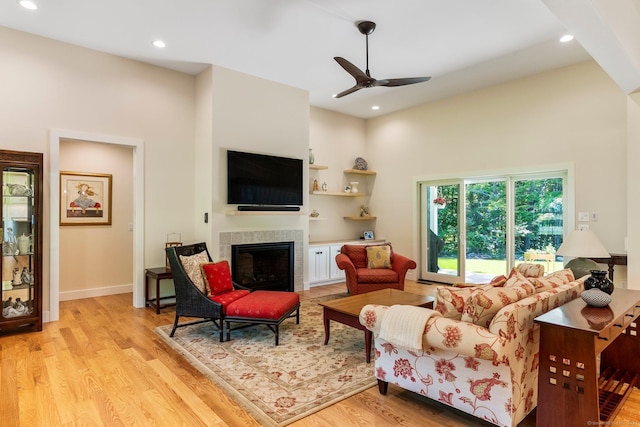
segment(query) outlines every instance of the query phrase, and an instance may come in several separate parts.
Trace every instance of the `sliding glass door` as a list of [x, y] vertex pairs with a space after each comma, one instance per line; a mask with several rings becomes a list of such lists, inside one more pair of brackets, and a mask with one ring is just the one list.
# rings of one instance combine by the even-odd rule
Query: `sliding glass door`
[[556, 173], [509, 175], [486, 178], [472, 178], [444, 181], [427, 181], [419, 183], [420, 199], [420, 226], [421, 252], [420, 279], [446, 283], [462, 282], [475, 283], [485, 283], [497, 275], [506, 274], [515, 265], [523, 261], [543, 264], [547, 273], [562, 268], [562, 263], [556, 260], [555, 252], [561, 244], [564, 227], [566, 172], [561, 171]]

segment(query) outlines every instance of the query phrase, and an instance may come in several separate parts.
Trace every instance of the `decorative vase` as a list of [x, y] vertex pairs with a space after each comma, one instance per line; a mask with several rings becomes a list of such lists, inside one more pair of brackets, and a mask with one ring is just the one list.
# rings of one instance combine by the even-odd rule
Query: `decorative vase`
[[18, 237], [17, 241], [18, 251], [20, 255], [25, 255], [29, 253], [30, 252], [31, 242], [31, 237], [27, 236], [23, 233], [22, 235]]
[[350, 182], [351, 189], [351, 193], [358, 193], [358, 188], [359, 182]]
[[314, 164], [315, 160], [315, 156], [310, 147], [309, 149], [309, 164]]
[[612, 281], [608, 279], [606, 271], [596, 270], [591, 270], [591, 276], [585, 279], [584, 286], [585, 290], [596, 288], [608, 294], [612, 294], [614, 290], [614, 285]]
[[589, 306], [594, 307], [604, 307], [608, 305], [611, 301], [611, 296], [608, 294], [597, 288], [592, 288], [582, 292], [581, 297]]

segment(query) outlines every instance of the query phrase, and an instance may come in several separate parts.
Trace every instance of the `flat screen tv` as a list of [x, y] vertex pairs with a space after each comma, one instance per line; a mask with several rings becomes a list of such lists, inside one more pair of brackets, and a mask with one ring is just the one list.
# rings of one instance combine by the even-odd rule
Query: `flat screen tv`
[[227, 150], [227, 203], [232, 204], [256, 206], [303, 206], [303, 161], [298, 159]]

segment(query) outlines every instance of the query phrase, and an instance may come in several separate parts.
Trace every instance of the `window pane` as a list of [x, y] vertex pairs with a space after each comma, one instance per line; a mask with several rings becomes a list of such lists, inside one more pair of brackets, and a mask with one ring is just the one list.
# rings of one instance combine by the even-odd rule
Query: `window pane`
[[562, 262], [556, 264], [555, 252], [562, 242], [563, 230], [563, 178], [521, 180], [515, 181], [515, 256], [517, 261], [537, 262], [545, 265], [545, 272], [552, 272], [562, 267]]

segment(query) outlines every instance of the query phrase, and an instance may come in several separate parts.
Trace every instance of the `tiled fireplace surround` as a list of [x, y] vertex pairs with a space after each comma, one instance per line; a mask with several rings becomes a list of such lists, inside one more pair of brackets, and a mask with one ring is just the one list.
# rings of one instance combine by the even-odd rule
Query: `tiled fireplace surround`
[[221, 258], [226, 260], [231, 264], [231, 246], [234, 245], [263, 243], [284, 242], [294, 241], [294, 291], [302, 291], [304, 287], [304, 249], [303, 242], [304, 230], [267, 230], [265, 231], [241, 231], [219, 232], [219, 253]]

